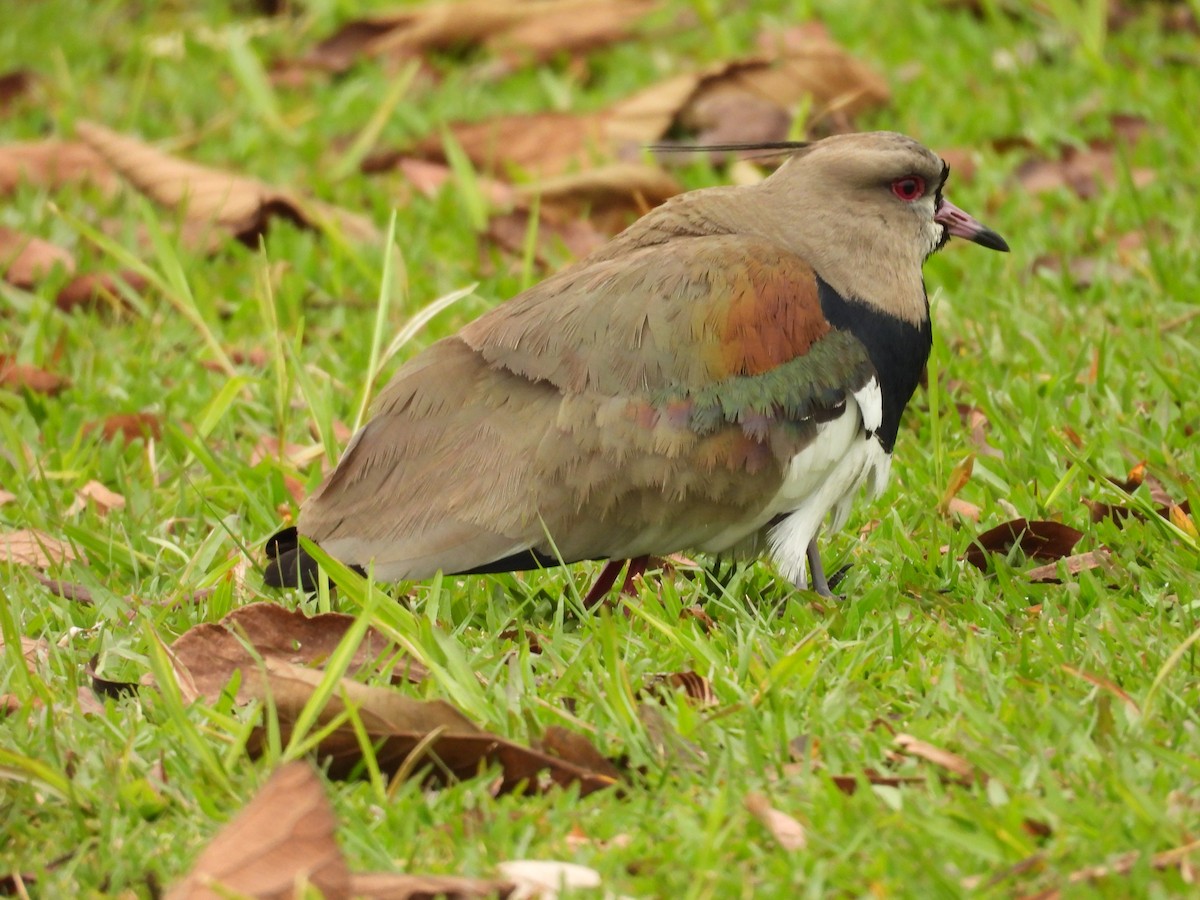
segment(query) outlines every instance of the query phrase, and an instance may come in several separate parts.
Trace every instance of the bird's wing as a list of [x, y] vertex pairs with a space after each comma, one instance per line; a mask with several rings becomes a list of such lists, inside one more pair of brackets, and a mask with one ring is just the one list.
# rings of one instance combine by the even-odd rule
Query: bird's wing
[[527, 567], [540, 562], [625, 556], [710, 545], [759, 514], [780, 486], [787, 461], [811, 441], [820, 420], [834, 413], [873, 376], [865, 349], [849, 332], [832, 329], [822, 313], [814, 273], [802, 260], [762, 240], [722, 235], [683, 239], [634, 251], [618, 260], [585, 261], [502, 305], [403, 365], [380, 397], [374, 419], [353, 439], [335, 472], [302, 509], [299, 529], [345, 562], [374, 563], [380, 578], [420, 578], [439, 570], [461, 572]]

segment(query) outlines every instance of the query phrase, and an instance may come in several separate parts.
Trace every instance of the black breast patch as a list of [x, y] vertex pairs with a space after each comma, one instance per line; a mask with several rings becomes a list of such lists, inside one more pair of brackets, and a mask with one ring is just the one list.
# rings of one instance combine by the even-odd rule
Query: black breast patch
[[931, 350], [932, 342], [927, 299], [925, 320], [916, 325], [890, 315], [871, 304], [855, 299], [845, 299], [823, 280], [817, 277], [818, 294], [824, 315], [834, 328], [850, 332], [863, 344], [876, 371], [882, 393], [883, 405], [882, 423], [877, 435], [884, 449], [890, 454], [894, 446], [903, 411], [921, 379]]

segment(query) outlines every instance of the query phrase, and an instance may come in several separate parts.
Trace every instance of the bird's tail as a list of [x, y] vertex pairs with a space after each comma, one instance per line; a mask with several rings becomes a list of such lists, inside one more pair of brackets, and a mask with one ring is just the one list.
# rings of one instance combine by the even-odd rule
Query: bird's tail
[[268, 539], [265, 546], [267, 560], [264, 572], [264, 582], [268, 587], [283, 588], [299, 588], [308, 593], [316, 593], [318, 578], [318, 567], [315, 559], [299, 546], [297, 527], [291, 526], [278, 531]]

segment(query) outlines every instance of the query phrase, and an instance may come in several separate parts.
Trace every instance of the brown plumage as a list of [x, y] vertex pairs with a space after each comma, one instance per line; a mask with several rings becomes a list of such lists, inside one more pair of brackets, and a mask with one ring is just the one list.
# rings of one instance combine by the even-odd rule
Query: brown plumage
[[[703, 190], [681, 195], [648, 214], [596, 253], [494, 309], [403, 365], [379, 398], [372, 420], [353, 438], [336, 470], [303, 506], [297, 528], [333, 556], [389, 580], [518, 568], [588, 559], [621, 560], [690, 549], [720, 552], [769, 545], [784, 574], [801, 584], [811, 563], [814, 586], [827, 593], [814, 536], [829, 511], [839, 526], [860, 486], [882, 489], [899, 418], [929, 353], [928, 311], [920, 265], [952, 233], [1000, 250], [1004, 241], [941, 197], [946, 170], [940, 159], [911, 139], [887, 132], [844, 136], [791, 148], [789, 161], [759, 186]], [[312, 566], [286, 532], [269, 543], [268, 582], [311, 584]]]

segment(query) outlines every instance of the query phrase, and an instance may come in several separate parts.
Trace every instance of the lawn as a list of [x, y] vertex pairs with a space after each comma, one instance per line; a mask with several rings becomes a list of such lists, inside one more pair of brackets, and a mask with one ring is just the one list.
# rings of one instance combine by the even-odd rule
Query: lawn
[[[525, 748], [564, 728], [584, 736], [618, 768], [619, 784], [588, 793], [580, 784], [497, 793], [497, 768], [440, 786], [378, 770], [372, 752], [349, 779], [322, 777], [349, 869], [495, 877], [506, 860], [560, 860], [593, 868], [610, 895], [636, 897], [1191, 896], [1200, 826], [1200, 540], [1193, 520], [1200, 422], [1200, 50], [1193, 4], [1120, 2], [737, 2], [662, 0], [620, 41], [535, 62], [495, 47], [454, 46], [386, 61], [361, 55], [339, 73], [290, 66], [366, 4], [315, 0], [269, 16], [255, 3], [47, 0], [5, 8], [0, 58], [0, 93], [0, 227], [61, 248], [20, 278], [12, 242], [0, 246], [0, 653], [0, 888], [33, 896], [152, 896], [185, 877], [202, 850], [287, 759], [308, 757], [305, 728], [280, 735], [275, 696], [240, 705], [231, 691], [196, 702], [175, 684], [167, 648], [188, 631], [260, 600], [313, 614], [335, 609], [397, 641], [429, 674], [393, 689], [421, 701], [449, 700], [477, 725]], [[375, 587], [335, 571], [341, 589], [311, 599], [262, 587], [263, 542], [313, 489], [396, 364], [572, 259], [572, 246], [531, 210], [508, 247], [488, 221], [525, 175], [476, 167], [454, 139], [437, 188], [416, 168], [363, 172], [362, 159], [444, 136], [450, 123], [516, 113], [593, 113], [673, 76], [761, 52], [763, 41], [811, 20], [887, 85], [891, 101], [830, 118], [810, 97], [789, 106], [814, 126], [905, 131], [952, 160], [948, 196], [1006, 237], [1010, 255], [954, 241], [925, 266], [935, 332], [928, 377], [904, 418], [887, 494], [822, 542], [828, 571], [848, 566], [834, 603], [792, 588], [766, 562], [674, 561], [608, 606], [584, 611], [579, 601], [600, 565]], [[202, 221], [154, 193], [180, 160], [244, 175], [289, 192], [268, 228]], [[100, 134], [154, 148], [142, 186], [123, 176], [37, 178], [4, 155], [14, 143]], [[1009, 540], [966, 558], [980, 534], [1021, 517], [1079, 542], [1047, 558]], [[669, 174], [688, 189], [756, 177], [753, 166], [692, 160]], [[136, 272], [132, 285], [65, 303], [74, 274]], [[358, 632], [350, 631], [316, 693], [332, 691]], [[407, 327], [439, 298], [445, 301], [422, 328]]]

